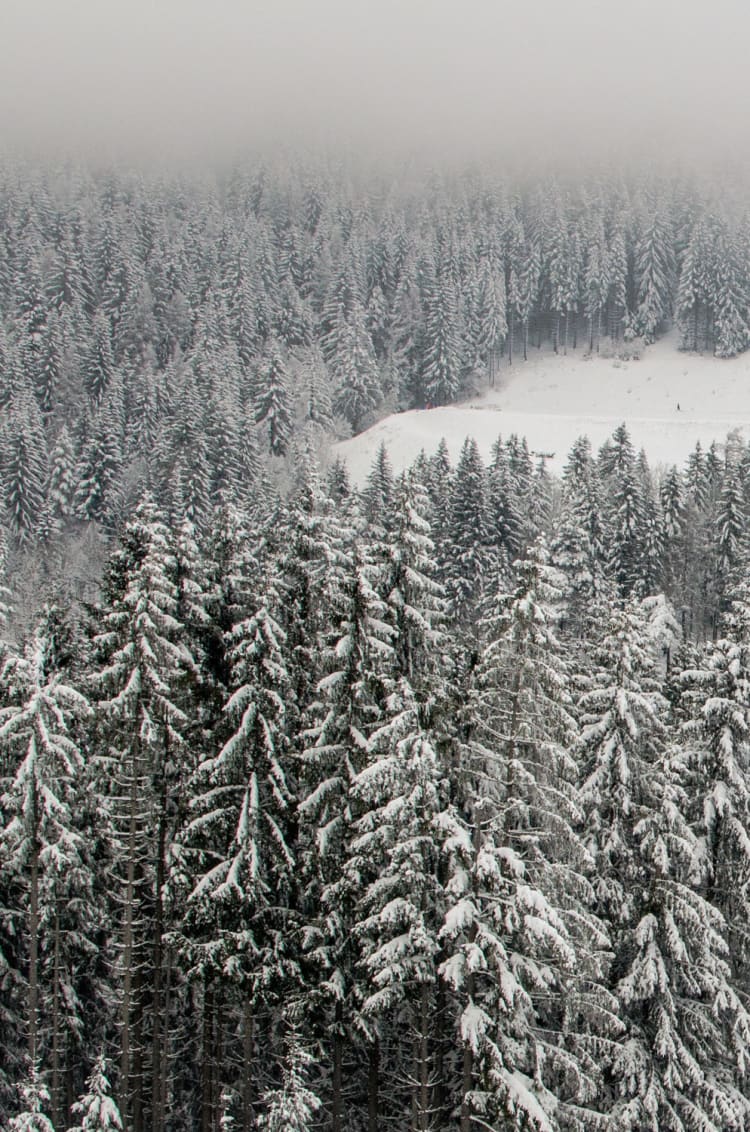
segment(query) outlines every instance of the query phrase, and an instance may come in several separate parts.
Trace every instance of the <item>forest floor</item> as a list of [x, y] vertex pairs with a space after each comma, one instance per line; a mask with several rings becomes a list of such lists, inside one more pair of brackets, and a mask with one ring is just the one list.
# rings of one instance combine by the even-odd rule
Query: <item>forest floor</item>
[[729, 360], [678, 351], [674, 333], [645, 348], [638, 360], [627, 360], [570, 350], [567, 355], [531, 348], [528, 362], [501, 363], [494, 387], [464, 402], [445, 407], [396, 413], [381, 420], [365, 432], [333, 446], [333, 455], [344, 458], [354, 483], [363, 483], [381, 443], [385, 442], [395, 472], [410, 465], [422, 449], [430, 455], [444, 436], [454, 463], [467, 436], [474, 437], [486, 462], [497, 436], [524, 435], [532, 451], [550, 454], [549, 469], [559, 473], [576, 438], [587, 434], [595, 452], [621, 423], [626, 423], [636, 450], [644, 448], [651, 466], [682, 464], [698, 440], [706, 449], [714, 440], [722, 444], [729, 433], [737, 429], [745, 441], [750, 440], [750, 353]]

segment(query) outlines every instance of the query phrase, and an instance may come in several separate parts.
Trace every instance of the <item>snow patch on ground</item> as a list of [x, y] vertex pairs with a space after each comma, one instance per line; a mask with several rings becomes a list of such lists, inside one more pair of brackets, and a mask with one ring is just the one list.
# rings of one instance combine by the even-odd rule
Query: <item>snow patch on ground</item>
[[444, 436], [454, 463], [467, 436], [474, 436], [485, 461], [498, 435], [506, 438], [513, 433], [526, 437], [532, 451], [553, 454], [549, 467], [559, 473], [576, 438], [587, 434], [595, 451], [625, 421], [637, 450], [643, 447], [652, 465], [682, 465], [698, 440], [706, 449], [712, 441], [723, 442], [729, 432], [737, 429], [744, 440], [750, 440], [750, 355], [727, 360], [677, 351], [675, 335], [669, 335], [646, 349], [639, 360], [624, 361], [571, 351], [566, 356], [532, 350], [527, 361], [500, 368], [495, 388], [466, 402], [442, 408], [409, 411], [384, 418], [366, 432], [334, 446], [332, 451], [346, 462], [354, 484], [364, 482], [381, 443], [385, 443], [396, 472], [410, 465], [422, 449], [430, 455]]

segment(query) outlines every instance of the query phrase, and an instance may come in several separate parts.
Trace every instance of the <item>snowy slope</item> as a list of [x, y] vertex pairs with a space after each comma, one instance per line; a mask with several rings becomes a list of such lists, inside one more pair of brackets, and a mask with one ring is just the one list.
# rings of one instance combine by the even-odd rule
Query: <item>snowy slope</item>
[[698, 439], [705, 448], [714, 440], [721, 442], [735, 428], [750, 441], [750, 354], [728, 360], [679, 352], [671, 335], [647, 348], [640, 360], [627, 362], [595, 356], [586, 359], [581, 351], [563, 356], [532, 351], [527, 362], [500, 369], [495, 389], [464, 403], [443, 408], [401, 413], [385, 418], [364, 433], [334, 446], [334, 453], [345, 460], [355, 484], [364, 481], [379, 446], [384, 440], [396, 472], [409, 465], [423, 448], [430, 455], [444, 436], [454, 461], [467, 435], [475, 438], [485, 460], [497, 436], [525, 435], [532, 450], [554, 454], [549, 467], [559, 472], [575, 439], [585, 433], [596, 450], [623, 420], [627, 425], [636, 448], [644, 447], [651, 464], [682, 464]]

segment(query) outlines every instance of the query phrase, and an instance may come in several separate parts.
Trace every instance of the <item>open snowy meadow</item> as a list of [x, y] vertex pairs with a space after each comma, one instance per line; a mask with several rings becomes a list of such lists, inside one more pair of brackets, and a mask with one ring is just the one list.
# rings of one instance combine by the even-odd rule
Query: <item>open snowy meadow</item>
[[639, 359], [626, 361], [600, 354], [588, 356], [584, 349], [556, 355], [547, 348], [529, 350], [529, 361], [502, 362], [494, 387], [461, 404], [426, 410], [414, 410], [387, 416], [365, 432], [334, 446], [334, 454], [344, 458], [354, 482], [363, 483], [381, 443], [385, 443], [396, 472], [410, 465], [422, 449], [431, 455], [443, 436], [455, 461], [467, 436], [474, 437], [486, 462], [497, 436], [525, 435], [532, 451], [550, 455], [550, 469], [559, 473], [575, 440], [585, 433], [596, 450], [625, 421], [636, 449], [644, 448], [651, 465], [682, 465], [698, 440], [704, 449], [736, 429], [746, 439], [750, 438], [750, 357], [746, 354], [730, 359], [680, 352], [674, 332], [644, 349]]

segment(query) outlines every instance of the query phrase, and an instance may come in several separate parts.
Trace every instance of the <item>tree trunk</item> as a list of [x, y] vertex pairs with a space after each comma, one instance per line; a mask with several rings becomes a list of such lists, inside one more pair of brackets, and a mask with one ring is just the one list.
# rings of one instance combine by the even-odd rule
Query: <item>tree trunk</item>
[[415, 1071], [414, 1132], [428, 1132], [430, 1121], [430, 1082], [429, 1063], [430, 989], [429, 984], [423, 982], [420, 986], [416, 1025], [415, 1056], [416, 1064]]
[[137, 965], [133, 974], [133, 1007], [131, 1011], [131, 1026], [132, 1034], [131, 1057], [132, 1107], [132, 1132], [144, 1132], [144, 1085], [145, 1087], [143, 1056], [144, 1052], [143, 1037], [143, 972]]
[[473, 1087], [473, 1055], [471, 1049], [465, 1044], [463, 1052], [462, 1077], [462, 1100], [460, 1114], [460, 1132], [471, 1132], [471, 1110], [469, 1102], [467, 1098]]
[[39, 988], [38, 975], [39, 919], [39, 848], [35, 839], [32, 849], [30, 865], [29, 923], [28, 1010], [28, 1053], [31, 1066], [36, 1068], [38, 1057], [38, 1024]]
[[[126, 1123], [132, 1111], [134, 1132], [140, 1122], [136, 1119], [136, 1092], [140, 1093], [140, 1086], [136, 1091], [134, 1065], [134, 1001], [137, 982], [135, 956], [135, 898], [137, 867], [136, 854], [138, 818], [138, 797], [137, 758], [134, 751], [132, 758], [132, 779], [129, 803], [126, 876], [124, 901], [122, 998], [121, 1013], [120, 1104]], [[139, 1097], [137, 1107], [140, 1111]]]
[[380, 1054], [379, 1041], [377, 1036], [369, 1048], [368, 1075], [368, 1132], [378, 1132], [379, 1112], [379, 1068]]
[[243, 1132], [251, 1132], [254, 1124], [252, 1076], [254, 1060], [254, 1020], [252, 1010], [252, 1004], [248, 998], [245, 1004], [244, 1013], [243, 1036]]
[[60, 1018], [60, 966], [61, 962], [59, 909], [57, 895], [55, 893], [53, 990], [52, 1001], [52, 1070], [51, 1085], [52, 1119], [56, 1129], [63, 1126], [64, 1118], [68, 1114], [63, 1112], [62, 1085], [61, 1029]]
[[335, 1009], [333, 1043], [332, 1088], [331, 1113], [331, 1132], [341, 1132], [343, 1107], [342, 1096], [343, 1074], [343, 1054], [344, 1046], [342, 1029], [343, 1025], [343, 1008], [341, 1003], [337, 1001]]
[[222, 1103], [223, 1087], [221, 1077], [221, 1071], [226, 1062], [224, 1047], [224, 1033], [223, 1000], [220, 993], [215, 997], [214, 1008], [213, 1035], [213, 1048], [211, 1057], [213, 1084], [213, 1098], [214, 1128], [211, 1132], [220, 1132], [220, 1121], [223, 1110]]
[[445, 1030], [445, 1016], [446, 1012], [445, 993], [445, 985], [440, 978], [436, 986], [435, 1018], [433, 1027], [434, 1073], [433, 1107], [436, 1118], [436, 1128], [443, 1128], [447, 1125], [445, 1086], [445, 1075], [446, 1071], [444, 1059], [446, 1039]]
[[[473, 1088], [474, 1078], [474, 1055], [469, 1045], [465, 1043], [463, 1051], [462, 1078], [462, 1100], [460, 1114], [460, 1132], [470, 1132], [471, 1124], [471, 1107], [467, 1098]], [[474, 810], [474, 819], [472, 840], [475, 862], [478, 857], [481, 846], [481, 806], [476, 806]], [[474, 972], [470, 972], [467, 976], [466, 983], [466, 994], [468, 1002], [473, 1002], [476, 991], [476, 980]], [[478, 904], [479, 898], [476, 868], [472, 872], [473, 877], [472, 884], [474, 900]], [[476, 923], [470, 927], [469, 937], [473, 944], [477, 933]]]
[[163, 996], [164, 1014], [163, 1036], [161, 1046], [160, 1088], [159, 1099], [159, 1108], [162, 1124], [166, 1123], [169, 1076], [169, 1022], [171, 1014], [172, 974], [172, 957], [168, 948], [163, 948], [164, 962], [164, 992]]
[[163, 952], [164, 919], [163, 894], [165, 871], [166, 822], [164, 816], [166, 805], [166, 784], [164, 782], [160, 801], [161, 809], [157, 838], [156, 876], [152, 958], [152, 1017], [151, 1082], [152, 1132], [163, 1132], [164, 1114], [162, 1106], [162, 1096], [165, 1091], [162, 1079], [163, 1059]]
[[204, 983], [203, 1006], [201, 1080], [201, 1132], [213, 1132], [213, 1101], [214, 1097], [213, 1078], [214, 1068], [213, 1064], [214, 1044], [213, 1025], [214, 1021], [213, 1000], [213, 989], [208, 985]]

